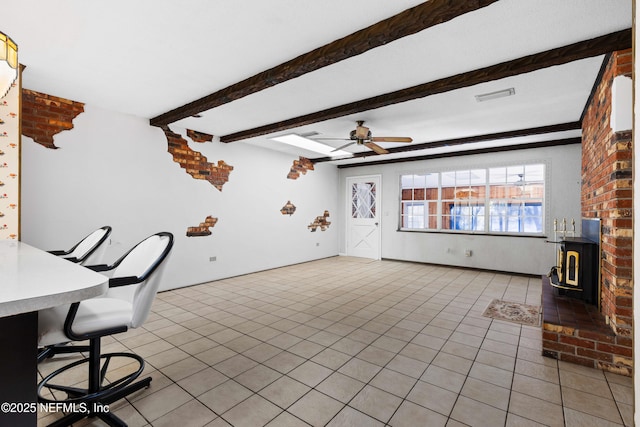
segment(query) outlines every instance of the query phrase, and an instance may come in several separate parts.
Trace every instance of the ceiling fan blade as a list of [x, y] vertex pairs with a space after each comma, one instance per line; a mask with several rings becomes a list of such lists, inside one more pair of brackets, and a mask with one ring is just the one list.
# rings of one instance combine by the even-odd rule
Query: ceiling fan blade
[[370, 139], [375, 142], [397, 142], [408, 143], [412, 142], [412, 138], [408, 137], [374, 137]]
[[310, 138], [313, 140], [334, 140], [347, 141], [351, 139], [347, 138]]
[[378, 154], [388, 154], [389, 152], [387, 150], [382, 147], [378, 145], [373, 142], [367, 142], [363, 144]]
[[351, 141], [353, 142], [349, 142], [349, 143], [339, 147], [332, 150], [330, 151], [333, 152], [338, 151], [342, 149], [347, 147], [356, 143], [356, 141]]

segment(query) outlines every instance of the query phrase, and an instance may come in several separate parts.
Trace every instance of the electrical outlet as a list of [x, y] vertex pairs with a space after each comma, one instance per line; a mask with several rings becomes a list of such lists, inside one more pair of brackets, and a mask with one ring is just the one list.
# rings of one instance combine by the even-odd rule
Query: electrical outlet
[[210, 258], [209, 256], [209, 261], [212, 262], [217, 261], [217, 257], [215, 256], [211, 256]]
[[465, 251], [465, 256], [467, 257], [471, 257], [472, 255], [472, 250], [468, 249], [466, 250]]

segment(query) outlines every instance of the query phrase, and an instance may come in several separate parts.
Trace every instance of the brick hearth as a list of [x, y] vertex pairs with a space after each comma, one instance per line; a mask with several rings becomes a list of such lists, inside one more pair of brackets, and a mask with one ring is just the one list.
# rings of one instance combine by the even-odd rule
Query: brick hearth
[[616, 335], [605, 321], [605, 317], [599, 312], [597, 307], [574, 298], [558, 295], [557, 290], [550, 285], [548, 277], [543, 276], [542, 296], [543, 314], [543, 355], [559, 360], [608, 371], [628, 376], [632, 376], [632, 342], [629, 337]]

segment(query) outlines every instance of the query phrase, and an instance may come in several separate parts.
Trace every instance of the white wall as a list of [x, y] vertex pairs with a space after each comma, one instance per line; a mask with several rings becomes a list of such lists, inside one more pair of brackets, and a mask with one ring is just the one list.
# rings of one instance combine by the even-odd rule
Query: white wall
[[[545, 274], [554, 263], [554, 247], [542, 238], [398, 232], [399, 175], [406, 173], [511, 164], [519, 162], [544, 161], [549, 165], [549, 195], [547, 214], [548, 238], [552, 238], [553, 217], [580, 218], [580, 146], [576, 145], [343, 169], [337, 170], [334, 165], [321, 164], [295, 181], [285, 178], [295, 157], [270, 150], [238, 143], [190, 143], [191, 148], [201, 152], [213, 163], [222, 160], [235, 167], [221, 193], [206, 181], [192, 179], [167, 153], [167, 142], [162, 130], [149, 126], [145, 119], [85, 106], [85, 111], [74, 120], [74, 129], [60, 133], [54, 138], [59, 150], [46, 149], [27, 137], [22, 139], [22, 241], [44, 249], [65, 249], [99, 226], [110, 225], [114, 228], [104, 261], [109, 263], [146, 236], [158, 231], [171, 231], [176, 237], [174, 250], [162, 283], [163, 290], [345, 253], [344, 231], [346, 176], [382, 174], [382, 257], [386, 258], [536, 274]], [[199, 225], [209, 215], [219, 218], [209, 237], [185, 237], [187, 227]], [[332, 224], [327, 231], [309, 232], [306, 226], [328, 209]], [[298, 208], [291, 217], [278, 211], [289, 199]], [[473, 251], [473, 257], [463, 256], [466, 249]]]
[[[523, 150], [468, 156], [340, 169], [340, 187], [345, 191], [347, 177], [382, 174], [382, 216], [381, 220], [382, 234], [382, 257], [385, 258], [531, 274], [546, 274], [555, 263], [554, 244], [546, 243], [545, 238], [477, 235], [429, 232], [398, 232], [398, 224], [400, 192], [399, 178], [402, 174], [518, 164], [522, 162], [546, 162], [548, 171], [546, 222], [548, 239], [553, 241], [553, 218], [575, 218], [579, 232], [581, 213], [580, 205], [581, 149], [579, 144], [548, 148]], [[344, 222], [346, 197], [341, 197], [339, 210]], [[340, 236], [340, 253], [346, 252], [343, 229]], [[472, 251], [472, 257], [464, 256], [467, 249]]]
[[[294, 181], [286, 178], [295, 157], [274, 151], [236, 143], [190, 143], [191, 148], [202, 153], [213, 163], [223, 160], [234, 168], [221, 193], [206, 181], [193, 179], [175, 162], [167, 151], [167, 141], [162, 130], [149, 126], [147, 119], [116, 113], [85, 105], [85, 111], [74, 120], [74, 129], [55, 135], [56, 150], [47, 149], [25, 136], [22, 140], [22, 241], [43, 249], [66, 249], [86, 234], [103, 225], [112, 225], [111, 245], [107, 247], [104, 262], [111, 262], [143, 238], [158, 231], [169, 231], [175, 235], [174, 248], [163, 278], [161, 289], [174, 288], [320, 258], [337, 255], [339, 229], [336, 218], [329, 218], [333, 223], [327, 231], [310, 232], [306, 226], [327, 209], [333, 217], [337, 211], [338, 172], [334, 165], [321, 165]], [[219, 218], [209, 237], [186, 237], [186, 228], [203, 222], [208, 215]], [[291, 217], [280, 213], [280, 209], [289, 199], [298, 209]], [[208, 261], [214, 255], [218, 261]], [[173, 131], [184, 133], [180, 128]]]

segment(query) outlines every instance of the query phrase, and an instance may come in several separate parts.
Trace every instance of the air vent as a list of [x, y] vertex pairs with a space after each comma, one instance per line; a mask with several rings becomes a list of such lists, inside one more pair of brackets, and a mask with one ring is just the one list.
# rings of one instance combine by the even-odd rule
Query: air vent
[[502, 90], [474, 96], [478, 102], [482, 102], [510, 96], [515, 95], [515, 88], [509, 88]]

